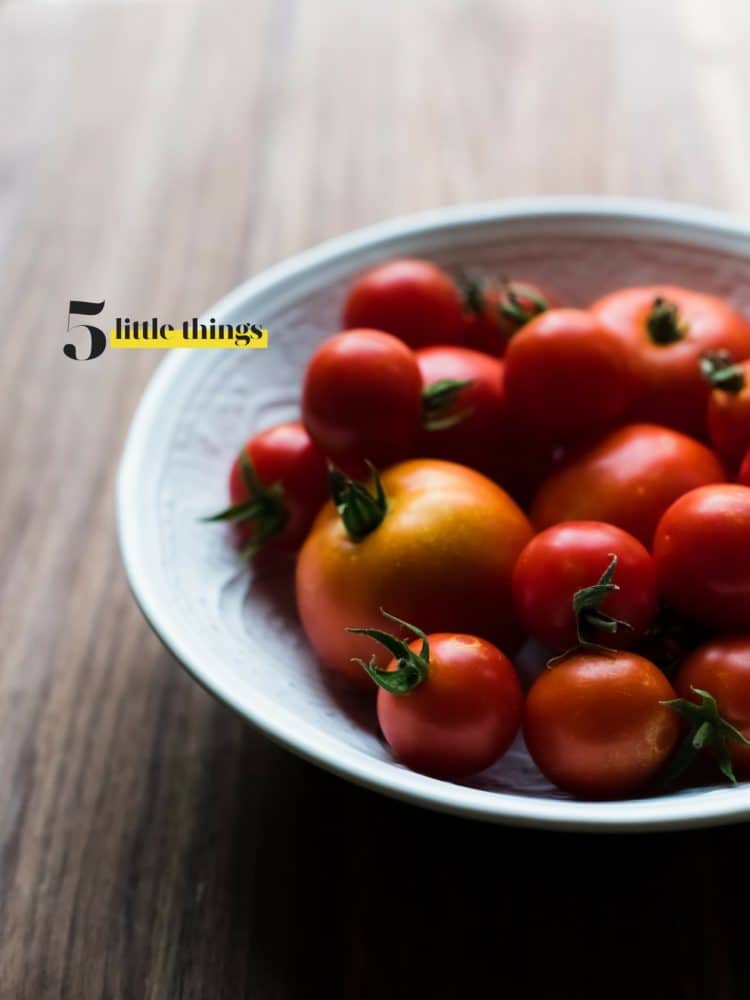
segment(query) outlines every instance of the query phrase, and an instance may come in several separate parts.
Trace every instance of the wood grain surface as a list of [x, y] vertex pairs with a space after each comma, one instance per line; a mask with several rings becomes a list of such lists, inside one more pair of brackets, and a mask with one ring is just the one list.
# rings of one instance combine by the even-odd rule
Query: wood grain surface
[[0, 0], [0, 305], [5, 322], [0, 369], [0, 999], [5, 1000], [284, 1000], [301, 997], [443, 997], [672, 998], [730, 1000], [748, 997], [747, 938], [750, 927], [749, 827], [671, 835], [602, 838], [505, 830], [427, 813], [377, 797], [316, 770], [270, 744], [193, 684], [152, 635], [130, 597], [116, 548], [113, 489], [116, 464], [133, 410], [159, 354], [109, 352], [92, 364], [74, 363], [62, 355], [69, 299], [106, 300], [106, 316], [193, 316], [250, 273], [326, 237], [399, 213], [470, 200], [540, 193], [605, 193], [669, 197], [750, 214], [750, 9], [744, 0], [464, 0], [223, 0], [119, 3]]

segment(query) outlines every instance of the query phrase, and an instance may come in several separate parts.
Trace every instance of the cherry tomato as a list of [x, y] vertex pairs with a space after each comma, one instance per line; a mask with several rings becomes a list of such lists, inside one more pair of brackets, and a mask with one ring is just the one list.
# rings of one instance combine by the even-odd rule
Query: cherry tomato
[[735, 483], [702, 487], [687, 493], [672, 504], [662, 518], [656, 531], [653, 549], [665, 598], [681, 613], [709, 626], [727, 631], [747, 629], [750, 624], [750, 488]]
[[383, 496], [345, 478], [334, 483], [334, 500], [323, 508], [300, 552], [297, 565], [296, 584], [298, 609], [311, 645], [325, 665], [362, 683], [362, 670], [350, 661], [355, 654], [365, 658], [374, 647], [369, 639], [347, 636], [344, 629], [352, 623], [377, 628], [381, 606], [407, 620], [423, 623], [428, 632], [449, 631], [479, 636], [512, 653], [521, 637], [512, 607], [511, 578], [516, 559], [531, 536], [531, 527], [522, 511], [501, 488], [477, 472], [456, 464], [433, 460], [413, 460], [386, 470], [382, 478]]
[[343, 322], [346, 327], [367, 327], [385, 331], [398, 337], [411, 347], [416, 348], [437, 344], [458, 343], [464, 338], [465, 317], [461, 295], [456, 284], [448, 274], [435, 264], [422, 260], [402, 259], [388, 262], [373, 268], [360, 276], [350, 289], [343, 308]]
[[650, 554], [638, 540], [621, 529], [606, 523], [587, 521], [564, 523], [551, 527], [534, 537], [522, 552], [514, 570], [513, 589], [515, 606], [524, 629], [555, 653], [569, 650], [582, 641], [614, 648], [626, 648], [643, 636], [656, 615], [658, 599], [656, 567]]
[[507, 411], [503, 381], [503, 365], [501, 361], [471, 349], [447, 346], [426, 348], [416, 352], [423, 385], [423, 429], [414, 451], [421, 457], [440, 458], [465, 464], [491, 476], [499, 470], [507, 441]]
[[523, 699], [518, 677], [509, 659], [492, 644], [475, 636], [451, 633], [425, 634], [407, 623], [386, 615], [401, 626], [419, 637], [407, 643], [385, 632], [369, 628], [349, 630], [363, 634], [385, 646], [393, 657], [384, 669], [379, 668], [375, 659], [358, 662], [378, 685], [377, 712], [381, 729], [396, 758], [414, 770], [437, 777], [451, 779], [467, 777], [487, 768], [505, 753], [520, 728]]
[[551, 298], [535, 284], [519, 281], [496, 281], [482, 282], [466, 281], [465, 300], [467, 309], [466, 338], [467, 346], [499, 358], [504, 356], [511, 338], [534, 317], [544, 312], [554, 304]]
[[632, 652], [609, 653], [585, 651], [571, 656], [542, 672], [527, 695], [523, 725], [524, 735], [529, 752], [542, 773], [559, 788], [580, 797], [597, 799], [625, 797], [637, 791], [658, 773], [669, 757], [678, 739], [680, 724], [676, 713], [661, 703], [674, 698], [675, 692], [667, 679], [654, 664]]
[[238, 538], [250, 556], [262, 549], [295, 549], [301, 544], [327, 496], [327, 479], [325, 458], [299, 422], [287, 422], [268, 428], [250, 438], [232, 465], [229, 480], [230, 507], [206, 520], [233, 522]]
[[725, 480], [725, 472], [718, 459], [706, 446], [671, 429], [639, 423], [616, 430], [553, 473], [540, 489], [532, 504], [531, 517], [537, 531], [559, 522], [577, 520], [595, 520], [607, 522], [622, 528], [650, 547], [658, 521], [667, 508], [681, 495], [699, 486]]
[[750, 487], [750, 449], [746, 455], [741, 465], [738, 480], [743, 485]]
[[302, 410], [303, 422], [309, 434], [327, 456], [348, 468], [367, 460], [378, 466], [386, 465], [408, 454], [420, 431], [421, 421], [421, 378], [414, 353], [396, 337], [376, 330], [356, 329], [328, 337], [313, 355], [308, 365], [303, 385]]
[[637, 393], [629, 412], [630, 419], [662, 424], [702, 438], [706, 436], [706, 406], [710, 389], [700, 375], [699, 360], [704, 352], [725, 349], [735, 361], [750, 357], [750, 323], [725, 302], [713, 296], [679, 287], [666, 285], [628, 288], [613, 292], [594, 303], [589, 309], [600, 323], [616, 333], [633, 351]]
[[561, 438], [600, 428], [617, 419], [631, 400], [632, 387], [628, 350], [616, 335], [604, 329], [585, 311], [574, 309], [552, 309], [528, 322], [511, 340], [505, 358], [505, 385], [509, 409], [521, 422]]
[[736, 470], [750, 446], [750, 361], [735, 364], [723, 351], [704, 356], [701, 362], [704, 375], [712, 386], [708, 407], [708, 425], [710, 437], [714, 448], [732, 470]]
[[[675, 688], [680, 697], [699, 706], [703, 700], [700, 691], [707, 692], [713, 697], [720, 718], [741, 733], [746, 739], [750, 739], [750, 634], [716, 638], [694, 651], [684, 662], [675, 680]], [[709, 724], [705, 746], [712, 754], [722, 757], [725, 752], [738, 776], [750, 777], [750, 746], [738, 739], [715, 719], [707, 718], [696, 712], [693, 721], [694, 732], [704, 721]]]

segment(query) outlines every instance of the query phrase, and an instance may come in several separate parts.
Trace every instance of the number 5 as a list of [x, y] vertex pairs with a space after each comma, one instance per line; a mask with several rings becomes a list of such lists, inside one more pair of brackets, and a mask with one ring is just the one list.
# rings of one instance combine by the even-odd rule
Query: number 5
[[89, 316], [98, 315], [104, 309], [105, 301], [99, 303], [71, 300], [69, 306], [67, 330], [79, 328], [86, 328], [90, 335], [90, 351], [87, 357], [79, 357], [75, 345], [71, 343], [65, 344], [63, 349], [65, 356], [73, 360], [92, 360], [100, 356], [105, 350], [107, 346], [107, 337], [101, 329], [87, 324], [75, 324], [71, 329], [70, 318], [75, 314]]

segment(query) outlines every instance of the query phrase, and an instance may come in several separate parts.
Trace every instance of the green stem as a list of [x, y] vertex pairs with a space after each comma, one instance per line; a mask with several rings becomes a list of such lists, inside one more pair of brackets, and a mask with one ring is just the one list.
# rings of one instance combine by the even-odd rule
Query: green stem
[[746, 378], [743, 366], [734, 362], [728, 351], [722, 350], [704, 354], [700, 360], [700, 366], [703, 377], [715, 388], [734, 395], [740, 394], [746, 388]]
[[[532, 319], [548, 310], [549, 305], [545, 298], [527, 286], [515, 285], [506, 278], [501, 281], [506, 294], [498, 309], [499, 315], [511, 321], [515, 328], [519, 329]], [[527, 300], [528, 304], [524, 304], [523, 300]]]
[[378, 629], [350, 627], [345, 630], [355, 634], [364, 635], [378, 642], [386, 648], [397, 662], [396, 669], [389, 670], [378, 667], [375, 654], [368, 663], [359, 658], [353, 658], [353, 662], [357, 662], [380, 688], [394, 695], [404, 695], [409, 693], [425, 681], [429, 672], [429, 645], [427, 637], [420, 629], [386, 612], [381, 607], [380, 614], [406, 629], [422, 640], [420, 652], [413, 651], [405, 641], [387, 632]]
[[692, 728], [678, 749], [664, 775], [665, 782], [672, 782], [687, 769], [699, 752], [709, 750], [714, 754], [720, 771], [731, 783], [736, 784], [736, 777], [733, 770], [729, 748], [730, 743], [734, 742], [746, 746], [750, 746], [750, 741], [735, 727], [728, 722], [720, 715], [715, 698], [707, 691], [693, 687], [691, 690], [702, 699], [698, 702], [687, 699], [676, 699], [662, 702], [662, 704], [672, 709], [688, 720]]
[[456, 425], [463, 421], [472, 412], [469, 408], [453, 414], [448, 413], [455, 403], [464, 389], [474, 384], [472, 380], [462, 380], [440, 379], [424, 388], [422, 394], [422, 420], [424, 428], [429, 431], [443, 430]]
[[654, 301], [646, 319], [646, 325], [649, 335], [654, 343], [658, 345], [666, 345], [680, 341], [686, 336], [686, 325], [680, 316], [678, 307], [675, 303], [658, 296]]
[[360, 541], [378, 527], [382, 522], [387, 511], [387, 501], [379, 474], [372, 464], [367, 462], [374, 484], [374, 494], [364, 484], [352, 479], [331, 463], [328, 468], [329, 486], [332, 499], [340, 515], [345, 528], [352, 540]]

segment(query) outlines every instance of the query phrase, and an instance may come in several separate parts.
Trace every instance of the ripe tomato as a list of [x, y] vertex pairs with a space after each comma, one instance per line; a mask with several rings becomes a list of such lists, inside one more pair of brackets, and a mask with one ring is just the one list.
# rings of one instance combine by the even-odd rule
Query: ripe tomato
[[426, 348], [416, 352], [423, 388], [423, 429], [414, 451], [421, 457], [433, 457], [462, 463], [492, 476], [500, 466], [505, 445], [507, 416], [503, 378], [503, 365], [501, 361], [471, 349], [447, 346]]
[[596, 429], [615, 420], [623, 413], [631, 398], [632, 386], [628, 351], [616, 335], [604, 329], [585, 311], [574, 309], [552, 309], [528, 322], [511, 340], [505, 358], [505, 387], [510, 411], [520, 422], [553, 435], [558, 439]]
[[467, 280], [465, 284], [465, 301], [467, 310], [466, 333], [466, 345], [498, 358], [504, 356], [511, 338], [534, 317], [544, 312], [552, 306], [554, 302], [535, 284], [518, 281], [491, 281], [484, 283]]
[[531, 519], [538, 531], [559, 522], [577, 520], [597, 520], [614, 524], [633, 535], [649, 548], [657, 524], [664, 511], [682, 494], [699, 486], [724, 480], [725, 474], [720, 462], [708, 448], [692, 439], [667, 428], [639, 423], [616, 430], [553, 473], [540, 489], [532, 504]]
[[406, 620], [423, 622], [428, 632], [453, 631], [482, 637], [511, 652], [520, 638], [512, 607], [511, 578], [516, 559], [532, 534], [525, 515], [502, 489], [481, 474], [460, 465], [433, 460], [413, 460], [388, 469], [382, 476], [383, 497], [372, 497], [364, 486], [343, 479], [336, 483], [335, 500], [323, 508], [300, 552], [297, 565], [296, 584], [298, 609], [311, 645], [325, 665], [362, 683], [362, 670], [351, 662], [352, 655], [366, 657], [373, 648], [371, 640], [350, 636], [343, 630], [353, 623], [375, 628], [379, 622], [379, 608], [388, 608]]
[[[727, 777], [733, 780], [733, 770], [743, 777], [750, 777], [750, 746], [737, 737], [731, 730], [736, 729], [745, 739], [750, 738], [750, 635], [716, 638], [694, 651], [684, 662], [675, 680], [676, 693], [685, 701], [701, 706], [702, 710], [685, 713], [693, 724], [693, 737], [703, 726], [702, 744], [717, 760]], [[716, 713], [712, 712], [713, 705], [698, 692], [707, 692], [715, 701]], [[692, 755], [688, 749], [686, 764]]]
[[407, 455], [419, 433], [421, 422], [421, 378], [414, 353], [398, 338], [376, 330], [356, 329], [335, 335], [325, 340], [310, 359], [304, 379], [302, 398], [303, 422], [309, 434], [328, 457], [353, 469], [367, 460], [381, 467]]
[[706, 433], [706, 407], [709, 390], [700, 373], [700, 356], [708, 351], [726, 349], [735, 361], [750, 357], [750, 322], [723, 301], [713, 296], [679, 287], [666, 285], [628, 288], [613, 292], [594, 303], [589, 309], [600, 323], [616, 333], [633, 353], [638, 393], [629, 412], [630, 419], [658, 423], [702, 438]]
[[385, 646], [393, 657], [384, 669], [378, 668], [375, 655], [368, 664], [359, 659], [359, 664], [379, 687], [377, 698], [378, 721], [386, 740], [399, 760], [414, 770], [437, 777], [451, 779], [466, 777], [487, 768], [506, 752], [520, 728], [523, 699], [518, 677], [509, 659], [492, 644], [475, 636], [451, 633], [425, 634], [407, 623], [387, 615], [393, 621], [419, 637], [407, 643], [380, 629], [354, 628], [348, 631], [367, 636]]
[[523, 628], [555, 653], [569, 650], [582, 642], [624, 649], [643, 636], [656, 615], [658, 599], [656, 567], [650, 554], [638, 540], [621, 529], [606, 523], [587, 521], [558, 524], [540, 533], [529, 542], [516, 563], [513, 579], [514, 602]]
[[287, 422], [264, 430], [249, 439], [232, 466], [229, 479], [230, 507], [206, 520], [232, 522], [248, 555], [254, 555], [261, 549], [295, 549], [301, 544], [327, 496], [327, 479], [325, 458], [299, 422]]
[[679, 612], [706, 625], [727, 631], [747, 629], [750, 623], [750, 488], [735, 484], [722, 484], [695, 489], [676, 500], [660, 520], [654, 539], [654, 551], [664, 595]]
[[708, 429], [713, 447], [727, 463], [732, 470], [736, 470], [750, 446], [750, 361], [735, 363], [722, 351], [704, 356], [701, 362], [703, 373], [712, 387], [708, 407]]
[[738, 480], [743, 485], [750, 487], [750, 449], [746, 455], [741, 465]]
[[676, 713], [661, 703], [674, 697], [674, 691], [668, 680], [653, 663], [631, 652], [606, 653], [585, 651], [571, 656], [540, 674], [527, 695], [523, 725], [524, 735], [529, 752], [542, 773], [560, 789], [585, 798], [618, 798], [634, 793], [658, 773], [673, 750], [679, 735], [680, 725]]
[[410, 346], [416, 348], [436, 344], [457, 343], [463, 339], [465, 320], [462, 298], [456, 284], [448, 274], [435, 264], [422, 260], [403, 259], [386, 262], [362, 274], [349, 290], [343, 309], [343, 322], [345, 327], [367, 327], [385, 331], [398, 337]]

